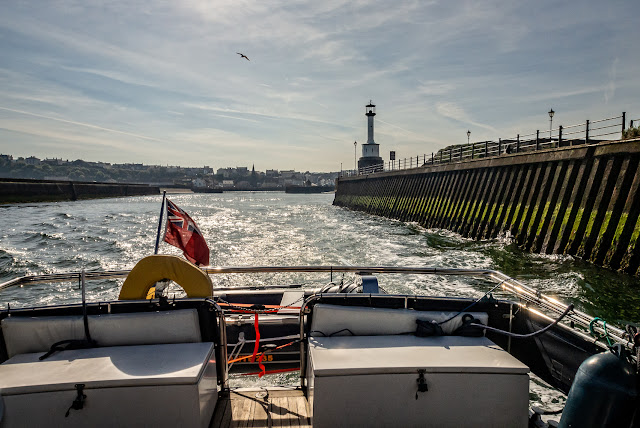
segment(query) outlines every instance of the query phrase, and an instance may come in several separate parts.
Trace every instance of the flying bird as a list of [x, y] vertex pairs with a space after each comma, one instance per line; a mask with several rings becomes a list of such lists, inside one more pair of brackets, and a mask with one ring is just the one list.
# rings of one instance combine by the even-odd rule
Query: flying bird
[[244, 58], [249, 61], [251, 60], [245, 55], [241, 53], [237, 52], [237, 54], [241, 56], [241, 58]]

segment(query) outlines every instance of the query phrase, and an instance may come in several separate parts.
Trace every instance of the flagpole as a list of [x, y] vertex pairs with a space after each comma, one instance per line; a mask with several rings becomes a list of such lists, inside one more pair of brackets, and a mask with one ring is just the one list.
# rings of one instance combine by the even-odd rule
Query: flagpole
[[166, 197], [166, 191], [163, 191], [163, 196], [162, 200], [160, 213], [156, 239], [155, 246], [154, 254], [158, 254], [160, 235], [162, 223], [164, 211], [164, 205]]

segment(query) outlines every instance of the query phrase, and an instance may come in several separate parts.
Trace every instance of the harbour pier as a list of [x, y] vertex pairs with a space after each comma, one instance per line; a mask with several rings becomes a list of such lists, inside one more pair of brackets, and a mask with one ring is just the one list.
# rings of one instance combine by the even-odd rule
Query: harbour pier
[[462, 157], [457, 161], [450, 152], [446, 163], [427, 162], [412, 168], [341, 176], [337, 181], [334, 205], [409, 222], [416, 222], [427, 228], [443, 228], [477, 240], [494, 238], [500, 235], [508, 235], [524, 250], [547, 254], [569, 254], [598, 265], [636, 276], [640, 276], [640, 139], [620, 141], [611, 141], [505, 154], [492, 157]]
[[73, 201], [81, 199], [91, 199], [117, 197], [153, 195], [159, 195], [160, 191], [158, 186], [151, 186], [144, 184], [108, 183], [64, 181], [0, 178], [0, 204], [13, 203], [59, 201]]

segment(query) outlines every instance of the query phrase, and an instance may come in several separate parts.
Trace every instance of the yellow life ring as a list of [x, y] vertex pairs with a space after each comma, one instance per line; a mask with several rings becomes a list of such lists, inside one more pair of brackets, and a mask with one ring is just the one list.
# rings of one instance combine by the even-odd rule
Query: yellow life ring
[[159, 280], [169, 279], [180, 285], [185, 291], [188, 297], [210, 297], [213, 293], [213, 285], [208, 275], [196, 266], [176, 256], [170, 255], [153, 255], [144, 258], [137, 263], [128, 275], [122, 286], [119, 296], [119, 300], [149, 299], [150, 290]]

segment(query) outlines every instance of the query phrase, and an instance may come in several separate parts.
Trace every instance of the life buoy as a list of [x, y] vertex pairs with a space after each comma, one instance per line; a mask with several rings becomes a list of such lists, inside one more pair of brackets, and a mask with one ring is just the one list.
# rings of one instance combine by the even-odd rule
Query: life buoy
[[168, 255], [153, 255], [144, 258], [137, 263], [128, 275], [122, 286], [119, 296], [119, 300], [125, 300], [144, 299], [148, 298], [149, 291], [159, 280], [169, 279], [181, 286], [185, 291], [188, 297], [210, 297], [213, 293], [213, 285], [208, 275], [196, 266], [176, 256]]

